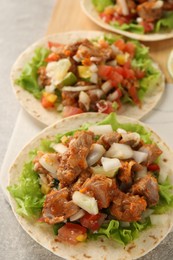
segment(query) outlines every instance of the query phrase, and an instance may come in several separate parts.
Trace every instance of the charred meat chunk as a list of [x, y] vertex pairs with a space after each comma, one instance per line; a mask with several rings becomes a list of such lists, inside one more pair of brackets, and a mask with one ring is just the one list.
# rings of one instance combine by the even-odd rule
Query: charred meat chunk
[[163, 13], [163, 7], [162, 9], [163, 2], [161, 1], [151, 0], [153, 1], [147, 1], [139, 5], [138, 4], [137, 11], [140, 17], [144, 19], [144, 20], [148, 22], [152, 22], [156, 21], [161, 18], [161, 17]]
[[119, 142], [121, 138], [121, 134], [120, 134], [117, 132], [113, 132], [113, 133], [102, 135], [97, 142], [98, 143], [104, 146], [107, 151], [111, 146], [113, 143], [117, 143]]
[[145, 144], [141, 146], [140, 151], [145, 152], [148, 154], [147, 163], [146, 161], [147, 165], [149, 165], [155, 161], [162, 153], [162, 152], [159, 147], [155, 144]]
[[104, 176], [101, 176], [97, 175], [93, 177], [90, 177], [92, 178], [86, 180], [81, 189], [82, 192], [85, 193], [90, 196], [94, 197], [97, 201], [99, 209], [105, 208], [109, 207], [111, 201], [114, 195], [114, 187], [115, 185], [114, 180], [111, 179]]
[[159, 190], [158, 183], [155, 177], [154, 178], [151, 174], [147, 174], [146, 176], [138, 180], [132, 187], [132, 192], [133, 194], [137, 194], [144, 197], [146, 199], [148, 206], [153, 206], [157, 204], [159, 200]]
[[38, 80], [40, 87], [44, 87], [50, 85], [51, 83], [50, 79], [47, 75], [46, 72], [46, 67], [40, 67], [37, 72], [38, 74]]
[[111, 213], [117, 220], [122, 221], [131, 222], [140, 220], [141, 218], [142, 213], [146, 210], [147, 204], [144, 198], [141, 197], [137, 195], [132, 195], [128, 193], [127, 194], [120, 191], [117, 191], [116, 196], [114, 197], [112, 206], [110, 207], [110, 211]]
[[41, 220], [49, 224], [53, 224], [57, 223], [62, 222], [68, 218], [76, 213], [79, 209], [79, 207], [73, 203], [73, 202], [69, 197], [69, 192], [67, 188], [64, 188], [60, 190], [52, 190], [46, 197], [46, 199], [44, 203], [42, 212], [42, 216]]
[[82, 131], [80, 132], [76, 132], [73, 139], [71, 139], [68, 149], [65, 153], [61, 155], [60, 162], [57, 173], [57, 177], [60, 182], [62, 188], [63, 187], [67, 186], [73, 183], [83, 170], [85, 170], [88, 166], [86, 159], [87, 155], [89, 154], [90, 148], [93, 142], [93, 133], [91, 132]]

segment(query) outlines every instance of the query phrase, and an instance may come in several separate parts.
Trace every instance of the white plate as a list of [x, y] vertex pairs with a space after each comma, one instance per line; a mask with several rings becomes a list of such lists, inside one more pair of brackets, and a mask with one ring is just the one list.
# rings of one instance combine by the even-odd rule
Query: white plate
[[131, 38], [143, 41], [156, 41], [168, 39], [173, 38], [173, 30], [168, 33], [158, 33], [142, 34], [138, 34], [122, 30], [116, 28], [104, 22], [100, 17], [98, 13], [92, 3], [92, 0], [81, 0], [81, 6], [85, 14], [95, 23], [105, 29], [111, 31], [125, 36]]

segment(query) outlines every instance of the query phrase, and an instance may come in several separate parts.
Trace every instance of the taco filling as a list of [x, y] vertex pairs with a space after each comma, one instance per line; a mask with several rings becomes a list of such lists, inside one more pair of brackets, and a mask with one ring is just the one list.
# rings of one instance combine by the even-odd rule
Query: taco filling
[[44, 108], [50, 110], [54, 109], [61, 113], [63, 117], [86, 112], [94, 112], [109, 113], [115, 111], [123, 111], [123, 107], [126, 103], [142, 109], [143, 99], [148, 91], [155, 87], [160, 82], [160, 72], [153, 64], [148, 54], [148, 49], [136, 41], [131, 40], [127, 41], [119, 37], [109, 37], [105, 36], [93, 40], [85, 39], [77, 41], [71, 44], [63, 44], [56, 42], [48, 42], [48, 48], [41, 47], [35, 50], [35, 53], [31, 61], [26, 65], [17, 81], [17, 84], [34, 95], [41, 103]]
[[18, 205], [17, 212], [26, 217], [30, 217], [37, 216], [37, 221], [46, 223], [52, 226], [56, 235], [55, 239], [60, 242], [74, 244], [80, 243], [90, 239], [96, 239], [101, 236], [105, 236], [122, 244], [127, 244], [136, 238], [141, 231], [156, 223], [156, 219], [164, 220], [164, 213], [171, 207], [173, 203], [172, 187], [167, 178], [161, 184], [160, 179], [160, 171], [159, 160], [163, 153], [156, 143], [154, 143], [150, 137], [150, 133], [145, 130], [144, 127], [137, 124], [122, 124], [118, 123], [114, 115], [112, 114], [102, 122], [96, 125], [84, 126], [77, 130], [56, 136], [52, 141], [48, 140], [44, 140], [41, 146], [31, 153], [33, 157], [32, 161], [26, 164], [18, 185], [8, 187], [11, 194], [15, 199]]
[[135, 33], [139, 33], [143, 34], [144, 33], [161, 32], [164, 30], [168, 31], [173, 29], [173, 1], [171, 0], [161, 1], [163, 0], [140, 0], [136, 1], [130, 0], [103, 0], [105, 1], [99, 0], [92, 0], [92, 2], [98, 11], [100, 16], [103, 21], [118, 29], [129, 31]]

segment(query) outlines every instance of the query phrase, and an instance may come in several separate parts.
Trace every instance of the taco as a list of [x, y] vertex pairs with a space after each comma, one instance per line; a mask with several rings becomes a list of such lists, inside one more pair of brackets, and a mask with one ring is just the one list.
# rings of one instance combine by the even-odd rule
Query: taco
[[90, 19], [100, 26], [106, 29], [131, 38], [143, 41], [156, 41], [160, 40], [169, 39], [173, 37], [173, 1], [171, 0], [164, 1], [156, 0], [146, 1], [141, 0], [137, 1], [129, 0], [81, 0], [81, 5], [83, 10]]
[[158, 67], [150, 58], [148, 53], [148, 49], [136, 41], [123, 39], [119, 36], [105, 34], [101, 32], [87, 31], [81, 32], [74, 32], [52, 35], [45, 38], [30, 47], [21, 55], [13, 66], [11, 76], [13, 88], [22, 106], [34, 117], [43, 123], [48, 125], [63, 117], [86, 112], [96, 112], [109, 113], [115, 111], [119, 114], [140, 118], [150, 111], [157, 103], [163, 94], [164, 88], [164, 79], [161, 72]]
[[55, 254], [66, 259], [118, 259], [125, 260], [136, 259], [146, 254], [160, 243], [169, 232], [173, 224], [173, 195], [172, 190], [173, 174], [172, 163], [173, 153], [167, 145], [147, 126], [136, 120], [121, 116], [117, 116], [113, 113], [107, 116], [97, 113], [87, 113], [63, 119], [45, 129], [23, 149], [16, 159], [10, 170], [9, 184], [10, 202], [16, 217], [23, 228], [35, 241]]

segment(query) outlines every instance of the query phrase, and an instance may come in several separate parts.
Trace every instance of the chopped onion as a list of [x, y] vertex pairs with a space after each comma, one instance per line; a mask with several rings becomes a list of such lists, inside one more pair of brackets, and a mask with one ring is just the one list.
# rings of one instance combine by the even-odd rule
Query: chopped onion
[[47, 153], [43, 155], [39, 160], [39, 162], [42, 166], [44, 168], [50, 173], [53, 178], [57, 178], [57, 174], [56, 176], [58, 164], [56, 155], [54, 154], [49, 154]]
[[73, 58], [76, 62], [80, 62], [82, 60], [76, 55], [74, 55]]
[[45, 87], [45, 91], [48, 93], [54, 93], [55, 89], [56, 89], [55, 85], [51, 85], [53, 84], [46, 86]]
[[62, 154], [67, 151], [68, 147], [67, 149], [67, 146], [66, 146], [61, 143], [57, 143], [59, 144], [53, 143], [55, 144], [51, 144], [51, 147], [57, 152], [61, 154]]
[[122, 14], [126, 16], [129, 15], [129, 10], [127, 5], [126, 0], [118, 0], [119, 5], [120, 5], [122, 10]]
[[153, 209], [146, 209], [142, 214], [142, 219], [144, 219], [150, 216], [154, 211]]
[[81, 102], [85, 107], [88, 112], [90, 105], [90, 97], [89, 96], [86, 92], [82, 91], [81, 91], [79, 95], [79, 102]]
[[105, 171], [103, 167], [104, 166], [96, 165], [95, 167], [91, 167], [92, 173], [95, 175], [99, 175], [109, 177], [109, 178], [113, 178], [117, 172], [115, 169], [109, 171]]
[[91, 98], [93, 97], [91, 96], [97, 96], [99, 99], [103, 96], [104, 92], [100, 89], [92, 89], [94, 90], [89, 90], [88, 93]]
[[93, 72], [97, 72], [98, 70], [98, 69], [97, 65], [93, 63], [90, 67], [90, 71]]
[[96, 57], [92, 56], [90, 59], [90, 61], [97, 62], [98, 62], [102, 59], [100, 57]]
[[97, 86], [95, 85], [89, 85], [87, 86], [72, 86], [74, 87], [70, 86], [66, 86], [62, 88], [62, 91], [74, 91], [72, 92], [84, 91], [97, 88]]
[[147, 167], [144, 166], [142, 170], [136, 172], [135, 175], [135, 179], [139, 179], [145, 177], [147, 173]]
[[94, 71], [91, 75], [90, 80], [90, 82], [97, 84], [98, 82], [98, 74], [95, 72]]
[[120, 50], [120, 49], [113, 44], [112, 43], [111, 48], [114, 54], [119, 54], [123, 52], [121, 51]]
[[154, 7], [153, 5], [153, 9], [160, 9], [163, 5], [163, 1], [158, 0], [157, 2], [156, 0]]
[[99, 159], [100, 161], [100, 159], [105, 152], [106, 151], [104, 147], [102, 145], [98, 144], [93, 144], [91, 149], [92, 149], [88, 155], [87, 158], [87, 162], [89, 166], [91, 166], [95, 164]]
[[134, 132], [132, 133], [128, 133], [122, 134], [122, 141], [126, 142], [130, 141], [134, 141], [133, 147], [134, 145], [134, 147], [138, 145], [140, 141], [140, 135], [138, 133]]
[[105, 154], [106, 157], [113, 158], [124, 159], [128, 159], [133, 157], [133, 151], [130, 146], [129, 146], [125, 144], [113, 143], [109, 149]]
[[160, 225], [165, 225], [165, 223], [169, 223], [169, 215], [167, 214], [163, 214], [159, 215], [153, 214], [154, 215], [150, 215], [151, 224], [153, 225], [162, 226]]
[[79, 210], [79, 211], [70, 217], [70, 221], [75, 221], [81, 218], [85, 215], [85, 211], [82, 209]]
[[112, 88], [112, 85], [110, 80], [107, 80], [109, 81], [104, 82], [101, 87], [101, 88], [105, 94], [109, 92]]
[[136, 19], [137, 23], [142, 23], [143, 22], [143, 18], [141, 17], [139, 17]]
[[99, 212], [97, 202], [94, 197], [91, 197], [78, 191], [75, 191], [72, 196], [72, 198], [73, 202], [81, 208], [86, 211], [90, 214], [96, 215]]
[[134, 151], [133, 153], [133, 157], [136, 162], [139, 163], [146, 161], [146, 160], [148, 156], [146, 153], [138, 151]]
[[110, 125], [92, 125], [94, 126], [90, 126], [88, 130], [93, 132], [95, 135], [99, 135], [108, 134], [113, 132], [112, 126]]
[[121, 163], [119, 159], [115, 158], [110, 158], [102, 157], [101, 160], [101, 162], [105, 171], [115, 170], [116, 171], [121, 165]]
[[121, 134], [123, 134], [127, 133], [126, 130], [120, 128], [119, 127], [116, 131]]
[[116, 91], [115, 91], [107, 96], [107, 100], [111, 101], [115, 101], [119, 96], [119, 93], [117, 89]]

